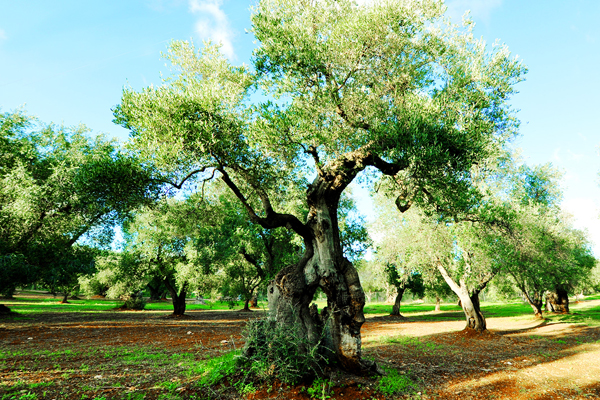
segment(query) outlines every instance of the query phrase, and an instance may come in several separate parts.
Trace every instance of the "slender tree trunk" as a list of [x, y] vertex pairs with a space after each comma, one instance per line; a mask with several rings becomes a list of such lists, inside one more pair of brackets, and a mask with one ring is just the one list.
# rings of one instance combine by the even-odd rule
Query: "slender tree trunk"
[[459, 298], [459, 302], [464, 312], [467, 324], [466, 327], [481, 332], [486, 331], [486, 323], [485, 318], [481, 312], [480, 308], [479, 295], [480, 290], [484, 287], [487, 282], [481, 284], [480, 286], [484, 286], [479, 290], [477, 290], [471, 295], [465, 283], [461, 278], [459, 285], [451, 278], [441, 263], [438, 263], [438, 269], [447, 283], [453, 291]]
[[59, 303], [64, 304], [68, 303], [68, 292], [64, 292], [63, 294], [63, 298], [61, 302]]
[[537, 304], [537, 303], [532, 304], [531, 302], [530, 305], [532, 308], [534, 312], [534, 317], [537, 319], [544, 319], [542, 309], [542, 303]]
[[391, 315], [396, 316], [401, 316], [400, 311], [401, 302], [405, 289], [403, 288], [398, 288], [397, 290], [397, 294], [395, 298], [395, 301], [393, 306]]
[[528, 303], [532, 308], [534, 312], [534, 317], [537, 319], [544, 319], [542, 309], [543, 304], [544, 306], [544, 298], [543, 293], [539, 293], [535, 294], [533, 298], [522, 288], [521, 288], [523, 296]]
[[440, 304], [440, 299], [437, 295], [436, 298], [435, 312], [439, 312], [441, 311]]
[[243, 311], [249, 311], [247, 312], [251, 311], [249, 305], [251, 297], [250, 299], [250, 297], [246, 297], [244, 302], [244, 306]]
[[174, 285], [172, 285], [168, 278], [165, 278], [164, 281], [167, 288], [172, 297], [173, 309], [173, 316], [183, 316], [185, 312], [186, 308], [186, 286], [184, 285], [178, 293]]

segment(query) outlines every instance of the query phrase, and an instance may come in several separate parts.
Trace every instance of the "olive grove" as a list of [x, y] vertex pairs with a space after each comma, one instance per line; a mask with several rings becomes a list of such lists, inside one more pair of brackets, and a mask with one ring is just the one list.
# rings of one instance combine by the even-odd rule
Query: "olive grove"
[[[125, 88], [120, 104], [114, 109], [115, 121], [131, 131], [131, 147], [145, 163], [160, 172], [163, 180], [178, 188], [214, 178], [222, 180], [242, 204], [250, 220], [266, 229], [288, 228], [301, 238], [302, 254], [277, 274], [269, 290], [271, 314], [279, 325], [295, 324], [309, 342], [318, 342], [325, 331], [324, 341], [342, 368], [358, 372], [373, 369], [373, 363], [361, 357], [361, 330], [365, 298], [355, 266], [344, 256], [337, 213], [342, 194], [359, 175], [370, 174], [376, 179], [383, 176], [391, 180], [398, 207], [404, 210], [414, 203], [445, 218], [458, 218], [478, 206], [479, 193], [471, 181], [471, 168], [496, 154], [515, 133], [518, 124], [508, 103], [515, 84], [521, 80], [526, 68], [501, 45], [490, 47], [473, 37], [468, 21], [463, 27], [451, 26], [444, 17], [445, 7], [441, 1], [404, 2], [388, 0], [362, 4], [349, 0], [264, 0], [259, 2], [252, 15], [252, 31], [258, 43], [250, 66], [233, 66], [221, 55], [218, 46], [207, 44], [199, 51], [189, 42], [172, 42], [166, 56], [174, 68], [161, 85], [138, 91]], [[318, 287], [327, 295], [327, 307], [319, 313], [310, 304]], [[301, 202], [308, 214], [297, 214], [295, 202]]]

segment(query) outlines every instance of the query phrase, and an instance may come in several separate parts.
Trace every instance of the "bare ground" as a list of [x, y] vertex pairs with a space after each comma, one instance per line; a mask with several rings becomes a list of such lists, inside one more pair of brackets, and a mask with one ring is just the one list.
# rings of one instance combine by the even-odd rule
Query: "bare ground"
[[[213, 392], [200, 391], [194, 384], [198, 378], [189, 370], [192, 362], [212, 358], [243, 345], [241, 333], [246, 320], [260, 316], [263, 312], [211, 311], [190, 311], [186, 318], [174, 319], [166, 312], [111, 312], [26, 314], [27, 319], [0, 318], [0, 399], [87, 399], [220, 398], [240, 398], [233, 392], [219, 387]], [[416, 387], [394, 397], [433, 399], [579, 399], [600, 398], [600, 327], [536, 320], [528, 318], [488, 318], [488, 332], [480, 334], [463, 330], [464, 321], [416, 322], [387, 316], [369, 317], [363, 327], [363, 347], [366, 356], [374, 359], [383, 367], [396, 369], [416, 383]], [[375, 390], [377, 379], [343, 375], [338, 372], [329, 377], [333, 387], [331, 399], [383, 399], [383, 395]], [[244, 396], [249, 399], [275, 398], [286, 399], [309, 399], [305, 385], [292, 387], [274, 383], [247, 392]], [[143, 349], [144, 357], [136, 358], [135, 349]]]

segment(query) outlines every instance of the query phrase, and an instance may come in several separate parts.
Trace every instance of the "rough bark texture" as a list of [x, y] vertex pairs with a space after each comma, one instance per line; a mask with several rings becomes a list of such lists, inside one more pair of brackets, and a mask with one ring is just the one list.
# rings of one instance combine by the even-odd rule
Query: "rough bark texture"
[[[365, 298], [356, 269], [343, 255], [337, 216], [341, 194], [359, 172], [370, 165], [375, 167], [385, 174], [392, 176], [409, 165], [389, 164], [367, 150], [367, 148], [347, 153], [323, 166], [316, 148], [311, 146], [304, 151], [313, 156], [318, 174], [314, 181], [309, 185], [306, 198], [309, 212], [305, 224], [294, 215], [275, 212], [267, 192], [239, 166], [231, 167], [242, 176], [248, 176], [247, 182], [253, 186], [263, 206], [263, 214], [259, 215], [223, 167], [216, 169], [221, 173], [221, 177], [246, 208], [252, 221], [267, 229], [283, 227], [293, 230], [304, 239], [305, 252], [300, 261], [281, 270], [270, 285], [268, 291], [270, 312], [278, 324], [295, 325], [299, 334], [312, 343], [324, 333], [326, 346], [330, 349], [340, 366], [348, 371], [359, 373], [377, 372], [375, 362], [362, 359], [360, 330], [365, 319], [363, 313]], [[319, 316], [318, 309], [310, 304], [318, 287], [327, 295], [327, 305]]]
[[[352, 179], [342, 175], [338, 175], [330, 179], [317, 178], [308, 191], [309, 214], [306, 226], [311, 234], [305, 236], [306, 252], [300, 262], [281, 271], [269, 288], [269, 308], [279, 323], [297, 324], [300, 330], [311, 343], [318, 339], [323, 331], [325, 334], [325, 344], [345, 370], [360, 373], [370, 370], [375, 370], [375, 364], [361, 358], [361, 340], [360, 329], [365, 320], [363, 313], [365, 298], [356, 269], [343, 255], [338, 225], [337, 214], [341, 192]], [[319, 315], [316, 306], [309, 307], [318, 286], [327, 295], [327, 305]]]
[[397, 294], [393, 306], [391, 315], [396, 316], [400, 316], [400, 310], [401, 302], [405, 289], [403, 288], [397, 290]]
[[563, 288], [557, 285], [555, 292], [551, 292], [546, 295], [548, 303], [550, 303], [552, 310], [557, 313], [569, 313], [569, 305], [568, 292]]
[[486, 328], [486, 321], [480, 309], [479, 292], [469, 295], [468, 296], [468, 292], [465, 298], [461, 297], [462, 303], [462, 307], [466, 317], [467, 323], [467, 327], [475, 330], [479, 332], [483, 332]]
[[251, 311], [249, 305], [250, 302], [250, 298], [246, 298], [244, 302], [244, 306], [243, 311]]

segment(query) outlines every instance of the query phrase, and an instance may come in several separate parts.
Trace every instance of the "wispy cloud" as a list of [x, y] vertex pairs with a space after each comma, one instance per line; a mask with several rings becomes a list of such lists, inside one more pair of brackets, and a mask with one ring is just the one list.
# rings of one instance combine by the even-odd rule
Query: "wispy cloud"
[[562, 160], [561, 155], [560, 157], [561, 149], [562, 148], [556, 148], [553, 153], [552, 158], [553, 160], [557, 162], [561, 162]]
[[5, 30], [4, 30], [0, 28], [0, 41], [6, 40], [8, 38], [6, 34]]
[[229, 23], [227, 16], [222, 8], [222, 0], [189, 0], [190, 11], [195, 14], [199, 14], [199, 18], [196, 23], [195, 28], [196, 32], [200, 38], [204, 40], [209, 39], [222, 45], [221, 50], [226, 57], [233, 60], [236, 57], [233, 45], [234, 32]]
[[464, 14], [468, 10], [470, 10], [472, 18], [478, 20], [486, 22], [488, 21], [493, 11], [502, 5], [502, 0], [447, 0], [446, 4], [448, 8], [447, 15], [450, 16], [454, 23], [460, 23]]

